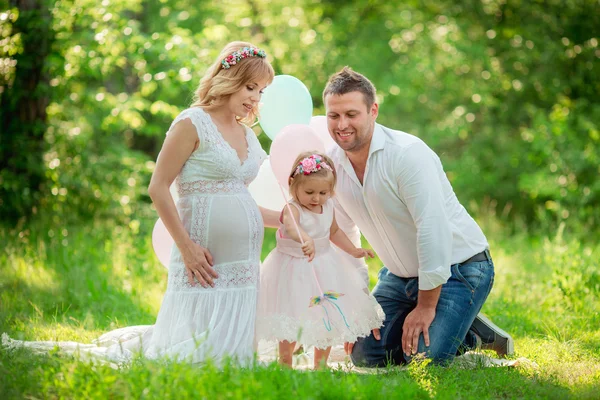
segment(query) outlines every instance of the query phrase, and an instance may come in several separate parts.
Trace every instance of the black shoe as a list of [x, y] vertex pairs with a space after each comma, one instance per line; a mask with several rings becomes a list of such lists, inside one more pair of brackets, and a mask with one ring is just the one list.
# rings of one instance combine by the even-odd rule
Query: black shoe
[[511, 336], [506, 332], [497, 326], [481, 313], [479, 313], [475, 319], [470, 329], [474, 333], [481, 339], [481, 349], [488, 350], [493, 350], [501, 357], [514, 354], [514, 342]]

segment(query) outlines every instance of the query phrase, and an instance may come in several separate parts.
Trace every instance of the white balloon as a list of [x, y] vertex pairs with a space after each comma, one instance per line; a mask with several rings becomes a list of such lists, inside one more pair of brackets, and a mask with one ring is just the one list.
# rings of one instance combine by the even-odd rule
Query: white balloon
[[319, 138], [323, 141], [326, 152], [330, 150], [332, 147], [337, 145], [333, 139], [332, 139], [327, 126], [327, 120], [326, 116], [313, 116], [310, 121], [309, 125], [315, 132]]
[[299, 79], [289, 75], [277, 75], [266, 89], [261, 99], [260, 118], [260, 125], [267, 136], [273, 140], [285, 126], [296, 124], [309, 124], [313, 110], [312, 98], [310, 93], [304, 84]]
[[281, 211], [285, 205], [285, 201], [281, 192], [279, 185], [271, 167], [270, 159], [266, 159], [260, 167], [257, 177], [249, 184], [248, 190], [258, 205], [265, 208], [274, 210]]

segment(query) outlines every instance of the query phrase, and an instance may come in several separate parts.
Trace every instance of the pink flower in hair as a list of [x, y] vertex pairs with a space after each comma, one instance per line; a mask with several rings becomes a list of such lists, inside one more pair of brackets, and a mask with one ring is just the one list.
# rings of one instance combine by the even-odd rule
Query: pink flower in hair
[[314, 158], [312, 157], [308, 157], [304, 159], [303, 159], [301, 163], [305, 175], [307, 175], [316, 170], [317, 164]]

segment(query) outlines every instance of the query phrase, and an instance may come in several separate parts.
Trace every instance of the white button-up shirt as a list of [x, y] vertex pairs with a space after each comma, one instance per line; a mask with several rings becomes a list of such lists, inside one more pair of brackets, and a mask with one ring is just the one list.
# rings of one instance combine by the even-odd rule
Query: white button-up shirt
[[[345, 152], [337, 145], [328, 150], [337, 170], [336, 201], [341, 209], [339, 214], [346, 214], [358, 227], [390, 272], [400, 277], [419, 277], [419, 290], [431, 290], [445, 283], [451, 275], [450, 265], [464, 261], [488, 248], [487, 240], [478, 225], [459, 202], [446, 176], [439, 158], [423, 141], [412, 135], [376, 124], [371, 142], [365, 173], [361, 184]], [[352, 231], [353, 227], [335, 214], [343, 231]]]

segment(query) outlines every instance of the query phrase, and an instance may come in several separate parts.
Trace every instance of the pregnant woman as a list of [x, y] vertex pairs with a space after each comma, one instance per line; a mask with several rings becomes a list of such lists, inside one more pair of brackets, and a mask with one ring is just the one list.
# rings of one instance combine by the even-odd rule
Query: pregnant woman
[[[167, 357], [197, 363], [210, 359], [218, 363], [229, 357], [244, 365], [252, 363], [255, 350], [254, 338], [260, 257], [264, 225], [277, 226], [278, 213], [258, 208], [246, 187], [255, 178], [266, 155], [254, 133], [246, 124], [255, 122], [262, 91], [273, 79], [274, 73], [264, 51], [246, 42], [232, 42], [226, 46], [202, 79], [194, 103], [173, 121], [159, 155], [149, 188], [149, 193], [160, 216], [175, 242], [169, 264], [168, 286], [155, 325], [127, 327], [104, 334], [93, 346], [70, 342], [22, 342], [3, 336], [3, 345], [10, 347], [22, 346], [43, 350], [57, 346], [66, 352], [74, 352], [115, 362], [128, 362], [136, 352], [148, 358]], [[175, 179], [180, 199], [175, 203], [168, 189]]]

